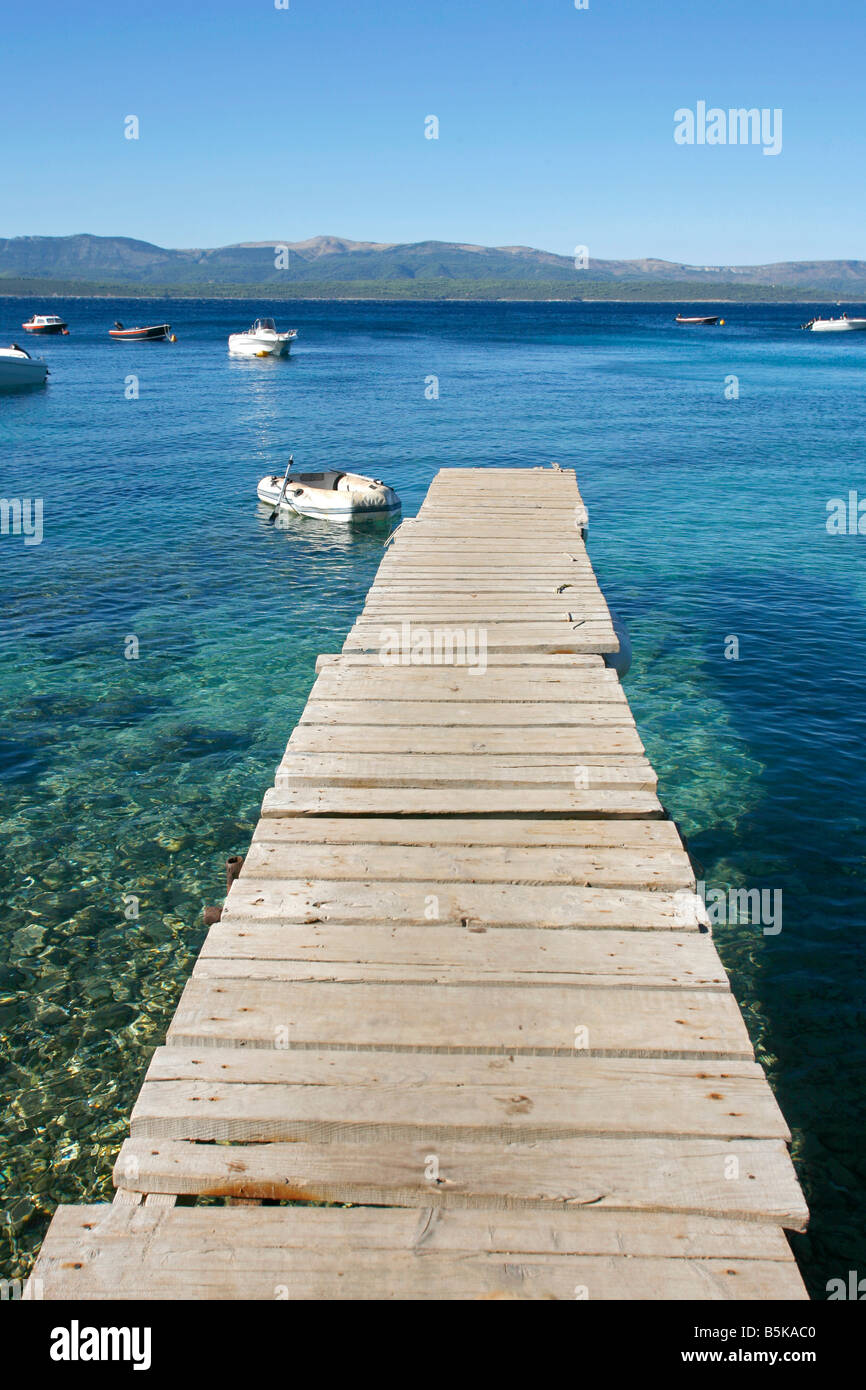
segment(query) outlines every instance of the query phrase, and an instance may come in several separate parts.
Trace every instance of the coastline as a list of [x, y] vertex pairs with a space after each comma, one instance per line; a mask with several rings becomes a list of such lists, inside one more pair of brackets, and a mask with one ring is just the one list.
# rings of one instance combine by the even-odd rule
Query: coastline
[[239, 295], [211, 295], [167, 290], [164, 294], [127, 293], [120, 291], [113, 293], [72, 294], [56, 292], [0, 293], [0, 300], [61, 300], [66, 301], [89, 300], [153, 302], [163, 299], [234, 303], [239, 302], [259, 303], [269, 297], [278, 303], [379, 303], [412, 305], [425, 304], [611, 304], [668, 305], [687, 304], [765, 306], [826, 304], [833, 305], [866, 304], [866, 299], [853, 296], [839, 298], [820, 295], [793, 298], [753, 299], [684, 296], [659, 299], [643, 297], [551, 297], [473, 296], [443, 297], [424, 296], [416, 298], [400, 296], [327, 296], [321, 295], [269, 296], [266, 287], [260, 293]]

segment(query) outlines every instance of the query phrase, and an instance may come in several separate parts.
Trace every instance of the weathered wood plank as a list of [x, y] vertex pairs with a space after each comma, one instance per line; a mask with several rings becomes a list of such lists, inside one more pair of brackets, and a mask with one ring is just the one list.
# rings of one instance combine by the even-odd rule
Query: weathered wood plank
[[[437, 1251], [561, 1255], [622, 1255], [629, 1258], [663, 1257], [716, 1259], [731, 1254], [741, 1260], [792, 1263], [789, 1244], [776, 1224], [673, 1213], [634, 1213], [586, 1210], [552, 1211], [543, 1222], [529, 1212], [519, 1210], [484, 1213], [462, 1210], [419, 1213], [402, 1207], [389, 1210], [298, 1207], [280, 1210], [265, 1207], [242, 1220], [235, 1212], [225, 1222], [227, 1232], [249, 1231], [251, 1239], [278, 1258], [277, 1251], [314, 1245], [324, 1249], [361, 1252], [399, 1247], [427, 1253]], [[87, 1207], [62, 1206], [59, 1226], [93, 1232], [93, 1239], [123, 1243], [129, 1230], [157, 1234], [169, 1227], [206, 1228], [221, 1213], [214, 1207], [179, 1207], [169, 1220], [139, 1212], [133, 1221], [128, 1214], [114, 1215], [106, 1204]]]
[[549, 1212], [541, 1222], [534, 1212], [438, 1212], [411, 1209], [183, 1208], [160, 1212], [94, 1206], [58, 1208], [34, 1271], [47, 1298], [81, 1300], [170, 1298], [350, 1300], [437, 1299], [574, 1299], [578, 1287], [591, 1299], [804, 1299], [806, 1295], [795, 1264], [758, 1224], [646, 1213]]
[[289, 1050], [200, 1047], [157, 1048], [134, 1112], [133, 1132], [137, 1137], [162, 1135], [187, 1140], [250, 1142], [404, 1141], [529, 1142], [580, 1137], [790, 1139], [786, 1124], [758, 1063], [598, 1058], [590, 1056], [507, 1056], [464, 1054]]
[[531, 819], [462, 817], [438, 818], [405, 816], [401, 818], [292, 818], [259, 820], [252, 843], [352, 845], [377, 844], [417, 845], [490, 846], [498, 848], [568, 847], [574, 850], [591, 850], [597, 847], [630, 849], [639, 854], [660, 849], [678, 853], [683, 847], [675, 823], [669, 820], [582, 819], [560, 818]]
[[642, 853], [614, 848], [572, 849], [499, 847], [417, 846], [372, 844], [310, 845], [253, 841], [245, 859], [241, 879], [289, 878], [326, 880], [339, 879], [412, 882], [502, 883], [528, 886], [559, 883], [617, 888], [694, 890], [696, 879], [687, 856], [683, 850], [656, 850]]
[[473, 672], [462, 666], [383, 665], [365, 667], [361, 670], [328, 667], [318, 675], [310, 695], [311, 700], [349, 699], [355, 701], [370, 699], [392, 699], [430, 701], [548, 704], [571, 702], [627, 704], [624, 692], [615, 672], [607, 669], [586, 672], [566, 670], [540, 674], [492, 669]]
[[643, 755], [644, 748], [636, 729], [628, 726], [575, 726], [570, 729], [542, 728], [489, 727], [482, 730], [420, 726], [414, 724], [373, 726], [337, 723], [325, 726], [306, 723], [297, 725], [290, 738], [287, 751], [315, 753], [340, 753], [363, 749], [364, 753], [510, 755], [551, 754], [570, 758], [573, 766], [584, 755]]
[[729, 990], [728, 981], [708, 933], [561, 929], [552, 933], [544, 928], [465, 928], [434, 924], [403, 926], [381, 923], [368, 924], [235, 922], [228, 920], [212, 925], [194, 970], [202, 977], [228, 976], [273, 979], [438, 983], [581, 984], [596, 987], [676, 987]]
[[582, 622], [584, 626], [608, 623], [609, 614], [605, 606], [590, 596], [570, 595], [566, 604], [557, 596], [535, 601], [497, 599], [493, 594], [488, 600], [439, 595], [438, 599], [416, 595], [397, 596], [372, 600], [365, 603], [356, 625], [380, 624], [386, 631], [395, 629], [402, 634], [404, 623], [408, 625], [407, 639], [417, 635], [413, 630], [419, 626], [468, 625], [485, 629], [496, 629], [502, 626], [529, 623], [546, 625]]
[[518, 792], [492, 787], [421, 787], [417, 788], [317, 786], [273, 788], [266, 793], [262, 808], [262, 816], [309, 815], [458, 815], [548, 814], [596, 817], [605, 816], [648, 817], [664, 815], [662, 805], [651, 791], [595, 789], [581, 790], [552, 786], [543, 790], [535, 787], [521, 787]]
[[576, 1041], [589, 1054], [753, 1059], [752, 1048], [736, 1003], [728, 994], [698, 990], [586, 989], [581, 988], [389, 984], [202, 980], [193, 975], [186, 987], [167, 1035], [171, 1043], [185, 1045], [274, 1047], [284, 1035], [290, 1047], [509, 1053], [573, 1053]]
[[408, 721], [416, 725], [437, 725], [441, 727], [495, 727], [507, 726], [559, 728], [594, 725], [620, 725], [634, 727], [634, 719], [625, 700], [605, 698], [603, 702], [564, 701], [561, 692], [558, 701], [486, 701], [479, 698], [459, 700], [417, 699], [409, 703], [403, 699], [310, 698], [300, 717], [300, 724], [341, 722], [371, 725], [389, 723], [405, 725]]
[[[149, 1181], [152, 1189], [281, 1199], [354, 1202], [377, 1205], [485, 1208], [592, 1206], [608, 1210], [678, 1212], [775, 1222], [801, 1231], [807, 1215], [786, 1146], [782, 1141], [690, 1138], [679, 1135], [673, 1139], [586, 1137], [526, 1142], [491, 1139], [469, 1143], [424, 1135], [413, 1140], [387, 1138], [343, 1145], [329, 1135], [323, 1144], [298, 1140], [291, 1143], [215, 1150], [212, 1144], [167, 1145], [164, 1155], [156, 1142], [124, 1148], [117, 1163], [121, 1182], [140, 1157], [147, 1166], [134, 1185]], [[736, 1162], [738, 1178], [727, 1177]]]
[[700, 897], [684, 889], [675, 892], [560, 884], [462, 883], [451, 878], [412, 881], [292, 878], [288, 879], [259, 879], [242, 874], [228, 893], [221, 920], [285, 921], [353, 923], [385, 921], [407, 924], [437, 921], [443, 924], [565, 928], [655, 930], [696, 930], [709, 919]]
[[[579, 653], [550, 653], [515, 652], [496, 654], [496, 664], [503, 668], [522, 666], [543, 667], [545, 672], [558, 666], [573, 669], [598, 670], [604, 669], [604, 658], [601, 654]], [[321, 653], [316, 659], [316, 674], [327, 666], [340, 666], [344, 668], [369, 666], [382, 664], [377, 654], [338, 653]]]
[[414, 788], [423, 787], [528, 787], [633, 788], [646, 791], [656, 788], [657, 777], [648, 759], [635, 755], [585, 753], [577, 760], [569, 754], [453, 754], [337, 752], [297, 751], [291, 745], [278, 766], [274, 785], [279, 788], [311, 784], [317, 786]]
[[[576, 626], [564, 622], [560, 624], [504, 624], [487, 629], [486, 649], [503, 651], [525, 649], [551, 653], [566, 652], [613, 653], [619, 651], [619, 642], [610, 623], [597, 623], [589, 622]], [[382, 637], [382, 625], [377, 623], [369, 625], [356, 624], [347, 636], [343, 650], [378, 651], [388, 639]], [[477, 655], [468, 662], [469, 666], [477, 669], [480, 665]], [[436, 669], [429, 663], [425, 669]], [[486, 673], [486, 657], [483, 665]]]

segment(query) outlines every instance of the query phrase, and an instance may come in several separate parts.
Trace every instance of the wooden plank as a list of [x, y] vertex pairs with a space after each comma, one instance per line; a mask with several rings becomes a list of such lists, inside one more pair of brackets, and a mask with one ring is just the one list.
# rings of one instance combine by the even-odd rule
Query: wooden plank
[[573, 850], [591, 850], [597, 847], [630, 849], [639, 854], [660, 850], [681, 851], [682, 845], [675, 823], [669, 820], [567, 819], [552, 818], [531, 819], [459, 817], [437, 818], [404, 816], [395, 818], [367, 818], [261, 819], [253, 836], [253, 844], [402, 845], [429, 846], [436, 845], [513, 847], [521, 850], [536, 847], [567, 847]]
[[461, 985], [291, 982], [202, 980], [194, 976], [188, 981], [168, 1033], [169, 1042], [185, 1046], [247, 1046], [270, 1048], [285, 1034], [289, 1047], [463, 1052], [572, 1054], [577, 1037], [586, 1054], [753, 1059], [752, 1048], [736, 1003], [728, 994], [695, 990], [630, 990], [545, 986]]
[[509, 589], [535, 579], [540, 582], [549, 577], [561, 580], [598, 582], [591, 564], [577, 553], [561, 550], [540, 552], [537, 557], [509, 555], [493, 556], [488, 559], [472, 557], [468, 542], [462, 560], [458, 563], [458, 556], [440, 554], [435, 549], [428, 552], [419, 551], [413, 555], [389, 555], [381, 562], [376, 579], [395, 578], [402, 579], [425, 573], [437, 576], [458, 574], [465, 579], [488, 579], [501, 575], [507, 578]]
[[544, 496], [540, 493], [526, 496], [524, 509], [513, 509], [508, 498], [491, 491], [476, 498], [461, 497], [454, 493], [425, 500], [416, 516], [404, 519], [404, 523], [391, 535], [387, 544], [388, 554], [435, 529], [452, 539], [472, 534], [472, 526], [477, 525], [479, 535], [492, 527], [503, 526], [525, 539], [542, 535], [546, 527], [571, 534], [584, 544], [589, 516], [584, 505], [574, 493]]
[[710, 935], [696, 932], [560, 929], [552, 933], [544, 928], [466, 928], [430, 923], [424, 925], [238, 922], [229, 919], [211, 926], [194, 971], [203, 978], [223, 977], [339, 981], [542, 984], [579, 984], [603, 987], [730, 989]]
[[[472, 536], [472, 558], [475, 563], [486, 557], [505, 559], [511, 557], [531, 561], [538, 557], [551, 560], [566, 559], [571, 563], [589, 562], [578, 532], [565, 528], [557, 532], [551, 532], [542, 525], [535, 536], [525, 534], [521, 537]], [[442, 533], [425, 535], [420, 527], [405, 536], [401, 536], [391, 549], [390, 558], [398, 561], [402, 557], [414, 558], [424, 556], [452, 557], [458, 568], [466, 555], [466, 539]]]
[[293, 751], [291, 747], [278, 766], [274, 785], [279, 788], [309, 784], [316, 786], [419, 788], [424, 787], [544, 787], [619, 788], [654, 789], [658, 779], [649, 761], [639, 756], [584, 754], [578, 762], [569, 754], [412, 754], [344, 752], [336, 753]]
[[[137, 1145], [144, 1138], [240, 1143], [469, 1144], [555, 1143], [592, 1138], [597, 1142], [583, 1149], [589, 1163], [604, 1158], [610, 1140], [646, 1141], [640, 1151], [623, 1143], [619, 1151], [648, 1158], [656, 1141], [699, 1140], [717, 1143], [784, 1141], [791, 1137], [758, 1063], [727, 1061], [723, 1063], [551, 1056], [444, 1055], [391, 1052], [324, 1052], [262, 1048], [158, 1048], [133, 1113], [132, 1133]], [[125, 1163], [121, 1151], [114, 1177], [124, 1187], [146, 1186], [146, 1174]], [[723, 1161], [714, 1176], [718, 1185], [751, 1180], [746, 1172], [726, 1180]]]
[[467, 588], [479, 582], [501, 580], [503, 594], [518, 597], [531, 594], [532, 586], [543, 586], [554, 593], [562, 583], [570, 585], [576, 590], [595, 594], [597, 580], [591, 568], [567, 560], [539, 561], [527, 564], [505, 554], [500, 562], [456, 565], [456, 557], [427, 557], [419, 555], [406, 563], [381, 565], [376, 582], [380, 585], [404, 586], [431, 580], [442, 580], [447, 584], [457, 579]]
[[[163, 1163], [153, 1162], [138, 1168], [129, 1159], [149, 1142], [168, 1139], [185, 1144], [262, 1144], [255, 1185], [238, 1149], [225, 1152], [238, 1176], [238, 1186], [227, 1185], [217, 1194], [279, 1199], [352, 1201], [402, 1205], [432, 1200], [430, 1186], [423, 1181], [425, 1162], [418, 1163], [413, 1184], [404, 1178], [402, 1192], [386, 1192], [390, 1153], [419, 1146], [422, 1155], [435, 1145], [441, 1158], [459, 1149], [467, 1179], [457, 1179], [458, 1159], [450, 1169], [454, 1188], [465, 1187], [476, 1204], [498, 1205], [506, 1199], [541, 1200], [542, 1191], [532, 1188], [531, 1152], [522, 1147], [510, 1182], [504, 1155], [510, 1146], [537, 1146], [539, 1184], [553, 1188], [557, 1204], [569, 1200], [558, 1184], [579, 1174], [595, 1187], [609, 1171], [609, 1195], [619, 1187], [619, 1200], [604, 1205], [767, 1217], [801, 1228], [804, 1204], [791, 1187], [796, 1181], [783, 1137], [771, 1140], [741, 1139], [731, 1121], [715, 1124], [705, 1104], [684, 1135], [680, 1121], [696, 1086], [678, 1085], [658, 1120], [643, 1107], [641, 1114], [656, 1134], [647, 1137], [624, 1116], [623, 1101], [636, 1091], [626, 1078], [616, 1089], [615, 1123], [598, 1135], [600, 1097], [615, 1091], [589, 1078], [593, 1096], [581, 1112], [566, 1108], [561, 1119], [542, 1120], [542, 1116], [557, 1116], [556, 1095], [537, 1086], [511, 1096], [488, 1086], [449, 1084], [422, 1083], [417, 1099], [427, 1106], [396, 1104], [370, 1086], [245, 1083], [242, 1087], [215, 1080], [145, 1082], [133, 1115], [132, 1146], [122, 1149], [114, 1171], [118, 1186], [157, 1192], [216, 1194], [208, 1186], [177, 1183]], [[353, 1176], [343, 1167], [343, 1188], [312, 1190], [304, 1178], [328, 1171], [327, 1149], [355, 1152], [359, 1160]], [[765, 1181], [758, 1188], [749, 1167], [750, 1153], [759, 1167], [776, 1175], [781, 1202], [774, 1206]], [[267, 1144], [308, 1145], [292, 1164], [283, 1148], [267, 1153]], [[780, 1128], [771, 1113], [755, 1106], [758, 1127]], [[686, 1193], [698, 1174], [703, 1178], [703, 1198]], [[725, 1179], [726, 1160], [736, 1179]], [[736, 1088], [750, 1101], [745, 1083]], [[515, 1115], [522, 1110], [528, 1118], [521, 1124]], [[477, 1102], [477, 1111], [468, 1108], [468, 1097]], [[651, 1199], [664, 1187], [667, 1197]], [[538, 1094], [539, 1116], [532, 1113]]]
[[[489, 608], [475, 613], [444, 605], [419, 607], [411, 612], [405, 604], [386, 613], [362, 612], [349, 632], [371, 638], [374, 650], [395, 640], [390, 634], [395, 630], [408, 646], [409, 639], [434, 641], [429, 628], [437, 629], [442, 646], [450, 640], [455, 646], [460, 636], [468, 646], [467, 628], [475, 633], [474, 642], [476, 647], [486, 633], [486, 648], [491, 649], [498, 645], [516, 647], [523, 641], [530, 650], [543, 638], [553, 644], [565, 636], [570, 643], [579, 635], [586, 644], [591, 639], [607, 635], [610, 627], [610, 615], [597, 604], [593, 612], [576, 598], [567, 605], [559, 604], [548, 614], [537, 612], [503, 612], [501, 619], [489, 617]], [[439, 664], [427, 657], [426, 665]], [[449, 638], [447, 629], [456, 629]], [[449, 653], [449, 661], [455, 660]]]
[[627, 1258], [722, 1259], [729, 1255], [739, 1260], [793, 1263], [787, 1239], [775, 1224], [677, 1213], [635, 1213], [580, 1209], [549, 1212], [543, 1222], [526, 1210], [477, 1212], [463, 1210], [418, 1212], [400, 1207], [387, 1211], [358, 1207], [350, 1210], [303, 1207], [257, 1210], [254, 1219], [242, 1221], [232, 1212], [223, 1223], [221, 1210], [213, 1207], [179, 1207], [170, 1219], [139, 1212], [134, 1221], [103, 1206], [62, 1208], [67, 1226], [74, 1230], [78, 1224], [68, 1218], [76, 1211], [88, 1213], [79, 1229], [94, 1233], [91, 1238], [122, 1242], [129, 1229], [158, 1234], [185, 1221], [191, 1227], [225, 1226], [225, 1235], [250, 1230], [262, 1248], [278, 1257], [279, 1251], [312, 1246], [346, 1252], [384, 1250], [400, 1245], [420, 1253], [440, 1252], [563, 1255], [621, 1255]]
[[566, 588], [550, 585], [546, 591], [524, 596], [516, 594], [512, 597], [467, 587], [444, 590], [432, 583], [426, 590], [421, 586], [391, 589], [371, 592], [359, 617], [369, 620], [382, 618], [390, 623], [408, 621], [433, 625], [464, 623], [467, 614], [487, 623], [530, 621], [560, 622], [570, 612], [597, 620], [606, 620], [610, 612], [600, 595], [591, 589], [571, 585]]
[[[541, 653], [515, 652], [507, 653], [488, 654], [488, 662], [504, 667], [523, 666], [542, 666], [546, 669], [564, 666], [573, 668], [580, 667], [599, 670], [604, 668], [604, 659], [600, 654], [574, 653], [555, 654]], [[382, 664], [378, 654], [356, 653], [332, 653], [317, 656], [315, 669], [317, 674], [327, 666], [339, 666], [345, 668]]]
[[[424, 1135], [404, 1141], [394, 1137], [349, 1144], [304, 1141], [215, 1149], [214, 1144], [168, 1144], [164, 1155], [156, 1141], [126, 1148], [119, 1157], [120, 1172], [131, 1171], [133, 1158], [143, 1158], [147, 1168], [135, 1184], [187, 1192], [297, 1200], [354, 1202], [372, 1205], [549, 1209], [590, 1205], [616, 1211], [678, 1212], [775, 1222], [802, 1231], [807, 1216], [786, 1145], [782, 1141], [686, 1138], [662, 1139], [594, 1137], [503, 1143], [497, 1139], [463, 1142]], [[735, 1182], [725, 1176], [736, 1162], [739, 1176]], [[435, 1159], [437, 1178], [430, 1179], [431, 1158]]]
[[[562, 595], [567, 594], [576, 602], [580, 600], [600, 615], [607, 615], [608, 609], [600, 590], [587, 576], [578, 581], [576, 576], [566, 573], [557, 577], [531, 581], [532, 589], [518, 581], [503, 582], [499, 596], [504, 620], [512, 615], [511, 620], [516, 622], [523, 611], [536, 609], [547, 602], [554, 606], [552, 621], [557, 621], [564, 606]], [[458, 597], [464, 601], [472, 600], [480, 605], [486, 601], [494, 604], [494, 611], [498, 611], [497, 596], [490, 590], [478, 590], [470, 574], [458, 584], [446, 579], [444, 589], [437, 595], [419, 579], [404, 578], [397, 582], [392, 575], [381, 575], [378, 586], [370, 590], [365, 601], [365, 609], [389, 600], [396, 601], [411, 593], [428, 598], [433, 606], [442, 610], [442, 621], [446, 620], [449, 603], [452, 607]]]
[[429, 561], [440, 566], [447, 564], [461, 573], [488, 568], [502, 568], [506, 559], [510, 557], [515, 561], [515, 575], [520, 569], [545, 568], [560, 566], [573, 569], [578, 567], [589, 574], [594, 572], [583, 540], [576, 531], [566, 537], [553, 540], [542, 533], [521, 552], [512, 551], [511, 546], [502, 544], [500, 553], [484, 554], [475, 550], [471, 538], [458, 538], [440, 546], [432, 537], [421, 543], [403, 543], [402, 536], [384, 553], [382, 568], [404, 568], [407, 564]]
[[504, 585], [500, 583], [498, 587], [493, 579], [482, 581], [453, 572], [437, 581], [393, 576], [382, 576], [376, 580], [368, 592], [366, 604], [402, 598], [410, 594], [430, 599], [440, 597], [447, 601], [457, 597], [479, 601], [501, 599], [504, 604], [530, 606], [554, 600], [564, 594], [595, 599], [599, 607], [608, 608], [595, 578], [571, 576], [560, 582], [546, 581], [542, 582], [534, 581], [525, 587], [521, 584]]
[[[475, 645], [485, 641], [487, 647], [502, 628], [528, 624], [535, 628], [557, 626], [561, 623], [570, 626], [578, 622], [585, 627], [604, 626], [610, 621], [608, 611], [595, 601], [591, 605], [573, 598], [567, 607], [555, 599], [536, 605], [499, 603], [493, 598], [486, 603], [449, 600], [442, 596], [439, 600], [414, 601], [397, 599], [388, 603], [366, 604], [356, 623], [368, 629], [374, 626], [387, 635], [376, 638], [380, 645], [394, 641], [393, 632], [408, 646], [413, 639], [416, 643], [427, 639], [426, 632], [419, 633], [418, 629], [433, 629], [440, 632], [440, 641], [444, 642], [443, 628], [455, 628], [454, 643], [459, 636], [466, 643], [473, 632]], [[464, 657], [454, 664], [466, 664]]]
[[592, 1299], [803, 1299], [807, 1296], [794, 1262], [756, 1222], [743, 1223], [649, 1213], [548, 1212], [542, 1221], [532, 1212], [436, 1212], [426, 1209], [184, 1208], [152, 1213], [139, 1209], [93, 1206], [58, 1208], [33, 1273], [49, 1300], [221, 1299], [392, 1300], [562, 1299], [574, 1302], [576, 1288]]
[[552, 557], [540, 556], [536, 559], [503, 556], [495, 561], [473, 560], [466, 558], [457, 569], [454, 557], [418, 554], [416, 557], [383, 561], [377, 573], [377, 582], [444, 578], [449, 579], [456, 574], [466, 582], [483, 581], [501, 578], [509, 591], [516, 589], [525, 590], [530, 584], [557, 584], [565, 582], [590, 585], [598, 582], [591, 566], [567, 555], [558, 553]]
[[569, 561], [575, 563], [584, 558], [579, 531], [566, 527], [548, 527], [541, 524], [534, 535], [525, 530], [518, 532], [516, 528], [509, 533], [503, 528], [461, 536], [452, 534], [445, 528], [419, 527], [406, 537], [400, 537], [391, 550], [391, 558], [398, 560], [402, 557], [414, 558], [420, 555], [439, 554], [452, 557], [457, 568], [465, 558], [467, 544], [472, 546], [472, 557], [475, 562], [485, 557], [500, 558], [512, 555], [519, 559], [533, 559], [538, 556], [558, 558], [563, 552], [569, 556], [576, 555], [579, 559]]
[[588, 672], [565, 670], [541, 674], [493, 670], [473, 673], [466, 668], [401, 664], [372, 666], [357, 670], [328, 667], [318, 675], [310, 695], [310, 700], [364, 699], [436, 700], [465, 702], [478, 701], [515, 704], [552, 704], [570, 702], [627, 704], [626, 698], [616, 672], [607, 669]]
[[388, 920], [394, 923], [424, 923], [433, 920], [452, 925], [485, 925], [653, 930], [696, 930], [709, 919], [700, 898], [687, 890], [669, 891], [556, 884], [460, 883], [451, 878], [419, 880], [414, 882], [299, 878], [261, 879], [242, 874], [229, 891], [221, 920], [289, 921], [355, 923]]
[[512, 519], [518, 524], [530, 514], [530, 522], [537, 523], [536, 513], [558, 513], [569, 518], [573, 517], [577, 506], [582, 504], [577, 488], [524, 490], [518, 498], [499, 488], [479, 489], [469, 500], [480, 509], [469, 515], [454, 505], [460, 499], [446, 487], [440, 487], [433, 483], [416, 516], [408, 519], [414, 524], [424, 524], [429, 517], [439, 517], [452, 520], [456, 526], [471, 526], [476, 517], [483, 520], [490, 514], [501, 515]]
[[[542, 652], [580, 652], [613, 653], [619, 651], [619, 642], [610, 623], [596, 623], [589, 621], [576, 626], [569, 623], [553, 624], [504, 624], [486, 629], [486, 651], [527, 649]], [[382, 625], [378, 623], [364, 624], [358, 623], [352, 628], [345, 641], [343, 650], [377, 651], [392, 638], [382, 636]], [[482, 667], [486, 673], [486, 660], [479, 662], [477, 645], [466, 664], [475, 668]], [[435, 665], [427, 662], [426, 669], [435, 669]]]
[[286, 751], [313, 753], [345, 753], [363, 749], [365, 754], [484, 755], [506, 755], [526, 758], [531, 755], [552, 755], [570, 760], [572, 766], [579, 763], [582, 755], [610, 758], [643, 755], [644, 748], [636, 729], [625, 725], [575, 726], [566, 729], [545, 727], [527, 728], [508, 726], [479, 729], [405, 724], [372, 725], [337, 723], [322, 725], [305, 723], [297, 725], [290, 738]]
[[[499, 1134], [503, 1140], [613, 1135], [651, 1138], [680, 1136], [788, 1140], [788, 1129], [759, 1064], [753, 1061], [693, 1062], [673, 1059], [597, 1058], [582, 1053], [565, 1056], [537, 1056], [295, 1050], [287, 1049], [160, 1047], [154, 1053], [147, 1073], [150, 1101], [141, 1118], [181, 1114], [177, 1106], [166, 1111], [161, 1088], [176, 1083], [220, 1088], [222, 1113], [242, 1125], [246, 1095], [250, 1096], [249, 1128], [235, 1133], [261, 1142], [266, 1124], [273, 1139], [324, 1138], [327, 1125], [336, 1127], [332, 1136], [348, 1142], [355, 1128], [381, 1140], [390, 1132], [402, 1139], [417, 1137], [417, 1131], [466, 1142]], [[196, 1114], [212, 1104], [206, 1100], [183, 1112], [185, 1129], [174, 1137], [201, 1139]], [[296, 1128], [304, 1118], [316, 1128]], [[239, 1101], [234, 1110], [229, 1102], [233, 1093]]]
[[563, 883], [586, 886], [694, 891], [696, 879], [684, 850], [656, 850], [640, 853], [632, 849], [598, 848], [563, 849], [530, 847], [499, 847], [417, 846], [370, 844], [310, 845], [253, 841], [246, 856], [241, 879], [298, 879], [421, 882], [504, 883], [512, 886]]
[[416, 726], [475, 727], [506, 726], [560, 728], [599, 725], [619, 725], [634, 727], [634, 720], [625, 699], [619, 700], [614, 693], [613, 698], [592, 702], [556, 700], [548, 701], [486, 701], [482, 699], [447, 700], [415, 699], [409, 707], [404, 699], [344, 698], [310, 698], [300, 717], [300, 724], [342, 722], [377, 726], [388, 723], [405, 725], [408, 717]]
[[408, 815], [466, 815], [501, 816], [505, 814], [599, 816], [661, 817], [665, 812], [657, 797], [651, 791], [598, 789], [578, 790], [565, 786], [548, 788], [522, 787], [517, 794], [512, 790], [495, 787], [422, 787], [418, 788], [317, 786], [304, 785], [299, 787], [273, 788], [266, 793], [262, 807], [262, 816], [309, 815], [391, 816]]

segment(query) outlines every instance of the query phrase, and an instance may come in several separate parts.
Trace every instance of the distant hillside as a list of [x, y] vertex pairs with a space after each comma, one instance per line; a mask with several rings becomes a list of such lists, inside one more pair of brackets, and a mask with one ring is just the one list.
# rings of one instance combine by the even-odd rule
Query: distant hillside
[[590, 259], [587, 267], [576, 270], [573, 258], [524, 247], [486, 247], [432, 241], [409, 244], [363, 243], [323, 235], [299, 243], [277, 239], [212, 249], [167, 249], [128, 237], [73, 236], [0, 238], [0, 293], [109, 293], [237, 295], [267, 290], [271, 297], [474, 298], [624, 298], [801, 299], [866, 297], [866, 261], [791, 262], [759, 266], [690, 266], [651, 258], [630, 261]]

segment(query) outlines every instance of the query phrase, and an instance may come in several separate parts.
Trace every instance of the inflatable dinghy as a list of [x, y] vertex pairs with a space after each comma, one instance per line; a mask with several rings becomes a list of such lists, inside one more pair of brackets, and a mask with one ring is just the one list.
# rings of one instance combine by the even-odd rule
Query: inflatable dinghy
[[274, 507], [279, 503], [281, 508], [305, 516], [341, 522], [391, 515], [401, 508], [399, 496], [380, 480], [357, 474], [332, 471], [290, 474], [286, 480], [278, 474], [263, 478], [258, 485], [257, 494], [261, 501]]

